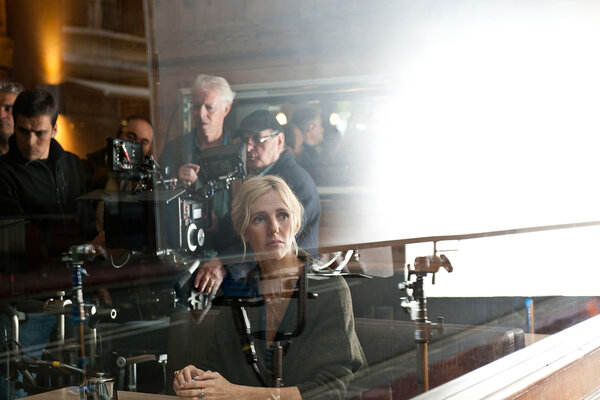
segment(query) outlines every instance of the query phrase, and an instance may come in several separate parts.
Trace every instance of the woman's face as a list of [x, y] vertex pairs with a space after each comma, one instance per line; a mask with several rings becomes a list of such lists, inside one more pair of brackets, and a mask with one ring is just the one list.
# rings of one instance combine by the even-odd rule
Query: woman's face
[[250, 209], [250, 219], [249, 224], [245, 231], [245, 238], [248, 242], [256, 254], [258, 260], [280, 260], [290, 253], [292, 249], [292, 243], [295, 233], [293, 230], [292, 221], [289, 210], [282, 200], [279, 194], [276, 191], [272, 190], [257, 199]]

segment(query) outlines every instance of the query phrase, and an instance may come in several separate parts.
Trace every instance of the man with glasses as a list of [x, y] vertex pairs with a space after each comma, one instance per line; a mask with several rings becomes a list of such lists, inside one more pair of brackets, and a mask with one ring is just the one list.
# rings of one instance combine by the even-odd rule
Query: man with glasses
[[[151, 122], [146, 117], [134, 115], [122, 119], [117, 133], [116, 138], [141, 144], [143, 156], [147, 156], [152, 154], [154, 134]], [[87, 186], [89, 190], [101, 189], [105, 189], [109, 178], [110, 172], [107, 163], [107, 148], [106, 146], [98, 150], [87, 154], [87, 158], [83, 161], [87, 176], [89, 180]]]
[[[284, 179], [294, 192], [304, 207], [305, 211], [301, 227], [296, 239], [299, 246], [309, 252], [314, 256], [317, 256], [319, 243], [318, 234], [321, 211], [320, 201], [316, 186], [310, 175], [301, 167], [297, 163], [285, 146], [285, 138], [282, 127], [271, 113], [266, 110], [257, 110], [243, 119], [237, 132], [246, 144], [247, 167], [250, 174], [259, 176], [276, 175]], [[205, 264], [196, 275], [194, 285], [200, 292], [209, 291], [219, 286], [224, 276], [223, 264], [220, 259], [213, 259]], [[233, 255], [232, 248], [225, 252]]]
[[238, 130], [246, 144], [247, 158], [247, 168], [251, 174], [260, 176], [269, 175], [277, 175], [284, 179], [294, 192], [305, 208], [305, 215], [302, 226], [297, 237], [298, 245], [312, 254], [316, 256], [318, 252], [318, 230], [321, 211], [320, 201], [315, 182], [305, 170], [297, 164], [294, 158], [286, 148], [283, 129], [274, 116], [266, 110], [256, 110], [242, 121]]
[[142, 145], [143, 156], [149, 156], [152, 152], [153, 138], [154, 136], [152, 124], [149, 120], [141, 116], [130, 116], [123, 119], [120, 126], [118, 138], [125, 140], [134, 142]]

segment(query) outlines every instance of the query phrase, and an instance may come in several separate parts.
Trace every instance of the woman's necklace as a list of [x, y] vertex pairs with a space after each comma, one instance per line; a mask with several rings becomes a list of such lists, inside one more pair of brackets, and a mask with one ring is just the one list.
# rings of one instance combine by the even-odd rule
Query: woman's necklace
[[266, 306], [265, 310], [266, 320], [266, 336], [267, 346], [270, 346], [285, 316], [297, 279], [297, 275], [291, 275], [285, 278], [281, 276], [273, 279], [265, 279], [261, 281]]
[[266, 330], [265, 335], [267, 346], [270, 346], [278, 331], [286, 313], [290, 300], [295, 289], [302, 269], [302, 261], [298, 258], [294, 256], [282, 262], [280, 261], [273, 263], [265, 262], [263, 263], [259, 262], [261, 273], [260, 289], [264, 297], [265, 301]]

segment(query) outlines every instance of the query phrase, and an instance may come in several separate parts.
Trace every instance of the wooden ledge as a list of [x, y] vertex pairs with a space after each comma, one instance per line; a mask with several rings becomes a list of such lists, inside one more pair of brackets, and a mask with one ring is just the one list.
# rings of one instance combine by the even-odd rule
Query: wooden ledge
[[600, 316], [596, 316], [538, 342], [528, 347], [451, 381], [414, 398], [420, 400], [463, 399], [535, 399], [552, 398], [575, 399], [582, 398], [596, 390], [600, 385]]

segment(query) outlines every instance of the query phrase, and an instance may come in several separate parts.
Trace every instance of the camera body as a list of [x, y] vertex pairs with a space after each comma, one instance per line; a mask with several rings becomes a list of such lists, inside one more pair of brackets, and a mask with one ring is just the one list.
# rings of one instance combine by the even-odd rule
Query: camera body
[[157, 164], [152, 156], [144, 156], [142, 144], [137, 143], [116, 138], [107, 139], [107, 164], [109, 169], [120, 183], [128, 182], [133, 185], [124, 185], [130, 187], [130, 191], [143, 191], [152, 190], [155, 180], [160, 179], [160, 172]]
[[158, 254], [169, 250], [173, 250], [187, 253], [193, 253], [204, 244], [204, 229], [211, 224], [210, 213], [208, 206], [208, 200], [195, 197], [185, 189], [162, 190], [143, 192], [135, 194], [120, 196], [118, 200], [105, 200], [104, 228], [106, 233], [106, 245], [110, 248], [121, 248]]
[[204, 151], [200, 162], [202, 173], [203, 191], [195, 191], [178, 187], [176, 178], [165, 178], [152, 157], [143, 157], [142, 145], [119, 139], [109, 139], [107, 147], [107, 164], [122, 189], [105, 200], [104, 225], [107, 246], [158, 254], [174, 251], [186, 254], [192, 254], [202, 249], [205, 237], [205, 229], [211, 225], [211, 199], [217, 191], [228, 189], [232, 180], [244, 178], [246, 174], [245, 148], [240, 145], [231, 145]]
[[233, 144], [231, 145], [223, 146], [207, 149], [203, 151], [200, 163], [204, 182], [215, 185], [228, 185], [231, 180], [243, 178], [246, 176], [246, 150], [244, 145]]
[[141, 169], [145, 166], [142, 145], [138, 143], [115, 138], [107, 139], [107, 163], [111, 171], [116, 172], [122, 172], [133, 171]]

